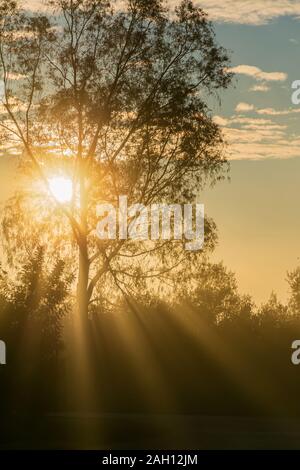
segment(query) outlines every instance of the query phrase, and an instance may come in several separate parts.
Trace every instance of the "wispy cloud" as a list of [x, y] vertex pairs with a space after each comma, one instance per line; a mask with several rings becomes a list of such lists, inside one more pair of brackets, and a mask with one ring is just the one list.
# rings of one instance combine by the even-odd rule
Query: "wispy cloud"
[[268, 92], [270, 89], [270, 87], [265, 84], [257, 84], [253, 86], [249, 89], [249, 91], [258, 92]]
[[208, 12], [212, 19], [221, 22], [225, 22], [258, 25], [265, 24], [274, 19], [283, 16], [287, 16], [300, 17], [300, 4], [299, 0], [224, 0], [221, 2], [218, 0], [202, 0], [197, 2], [204, 10]]
[[272, 108], [257, 108], [252, 104], [250, 104], [245, 102], [241, 102], [239, 103], [238, 103], [235, 109], [236, 112], [242, 114], [246, 113], [251, 112], [257, 113], [258, 115], [277, 116], [287, 116], [300, 113], [300, 108], [295, 108], [283, 109], [279, 110]]
[[239, 102], [235, 109], [235, 111], [238, 113], [250, 112], [250, 111], [254, 110], [254, 105], [243, 102]]
[[239, 65], [230, 69], [231, 72], [238, 74], [249, 76], [259, 81], [273, 81], [277, 82], [277, 81], [281, 82], [286, 80], [288, 76], [287, 75], [286, 73], [280, 72], [266, 72], [255, 66], [247, 65], [242, 64], [244, 65]]
[[[283, 16], [287, 16], [300, 17], [300, 5], [299, 0], [221, 0], [194, 0], [196, 5], [198, 5], [208, 13], [211, 19], [220, 22], [258, 25], [265, 24], [274, 19]], [[24, 5], [31, 10], [37, 10], [45, 7], [45, 0], [24, 0]], [[180, 3], [180, 0], [166, 0], [167, 4], [174, 7]], [[122, 4], [124, 0], [115, 0], [112, 4]]]
[[22, 2], [24, 7], [25, 8], [33, 11], [42, 10], [46, 9], [47, 1], [45, 0], [25, 0]]
[[288, 139], [283, 129], [273, 129], [272, 126], [261, 126], [237, 129], [238, 128], [227, 128], [223, 130], [228, 143], [228, 155], [230, 160], [242, 160], [249, 159], [254, 160], [278, 158], [279, 159], [291, 158], [300, 156], [300, 151], [299, 146], [300, 140], [300, 136], [290, 136]]
[[276, 110], [272, 108], [265, 108], [263, 109], [257, 109], [256, 112], [261, 115], [280, 116], [285, 116], [287, 115], [300, 113], [300, 108], [292, 108], [284, 110]]
[[217, 115], [213, 117], [213, 119], [216, 124], [223, 127], [227, 126], [227, 125], [230, 121], [230, 120], [221, 116]]
[[229, 118], [225, 118], [217, 115], [214, 119], [216, 123], [222, 126], [224, 135], [228, 143], [228, 158], [231, 160], [239, 160], [250, 159], [255, 160], [277, 158], [291, 158], [300, 156], [300, 136], [296, 135], [288, 134], [288, 126], [284, 124], [279, 124], [271, 120], [257, 117], [253, 117], [233, 116]]

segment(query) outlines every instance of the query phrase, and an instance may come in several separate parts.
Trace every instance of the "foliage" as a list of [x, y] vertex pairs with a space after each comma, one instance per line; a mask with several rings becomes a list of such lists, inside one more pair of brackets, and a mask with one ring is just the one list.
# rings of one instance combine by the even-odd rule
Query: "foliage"
[[[164, 284], [166, 270], [171, 283], [171, 271], [175, 268], [173, 279], [190, 264], [202, 257], [193, 257], [186, 253], [182, 241], [133, 243], [125, 240], [100, 241], [96, 237], [96, 205], [103, 201], [117, 205], [119, 195], [127, 195], [129, 204], [140, 203], [148, 206], [154, 203], [173, 202], [181, 203], [193, 201], [206, 184], [214, 184], [227, 172], [223, 136], [207, 104], [208, 96], [215, 95], [229, 86], [231, 79], [228, 54], [216, 41], [213, 28], [205, 13], [188, 0], [184, 0], [175, 10], [166, 9], [160, 0], [127, 0], [121, 9], [113, 10], [106, 1], [82, 0], [51, 0], [52, 15], [28, 14], [18, 9], [14, 2], [1, 1], [0, 34], [0, 65], [4, 86], [3, 114], [0, 122], [3, 142], [15, 150], [19, 149], [21, 170], [30, 176], [26, 198], [26, 212], [37, 227], [32, 231], [32, 224], [24, 224], [26, 235], [20, 243], [20, 232], [12, 227], [20, 222], [16, 198], [7, 206], [6, 235], [12, 254], [24, 250], [33, 233], [49, 235], [46, 245], [50, 250], [70, 248], [68, 255], [77, 271], [79, 308], [86, 314], [88, 305], [108, 290], [137, 296], [140, 289], [148, 289], [147, 279], [156, 277]], [[59, 203], [49, 190], [48, 177], [57, 172], [63, 172], [73, 179], [74, 194], [73, 203], [67, 206]], [[211, 251], [216, 239], [214, 224], [207, 217], [205, 249]], [[60, 215], [62, 231], [53, 232]], [[76, 245], [78, 262], [74, 263]], [[30, 193], [34, 202], [30, 204]]]
[[63, 337], [62, 333], [63, 319], [70, 310], [70, 303], [69, 296], [73, 278], [66, 270], [64, 262], [59, 259], [55, 259], [49, 272], [46, 262], [44, 248], [38, 246], [31, 255], [25, 259], [17, 272], [16, 278], [4, 277], [1, 283], [1, 291], [5, 304], [1, 317], [1, 329], [4, 336], [8, 335], [13, 344], [13, 349], [19, 341], [26, 343], [26, 351], [31, 350], [30, 344], [35, 349], [30, 352], [36, 356], [49, 360], [56, 358], [63, 345]]

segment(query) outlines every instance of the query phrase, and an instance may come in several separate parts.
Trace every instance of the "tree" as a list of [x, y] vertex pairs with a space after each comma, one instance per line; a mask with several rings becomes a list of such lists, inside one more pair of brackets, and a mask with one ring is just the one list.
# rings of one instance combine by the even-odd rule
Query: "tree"
[[287, 279], [290, 289], [289, 309], [291, 314], [294, 315], [299, 316], [300, 312], [300, 267], [297, 267], [296, 269], [292, 271], [287, 273]]
[[[104, 296], [103, 292], [110, 287], [105, 299], [113, 300], [112, 283], [126, 296], [143, 289], [150, 279], [166, 280], [172, 271], [181, 269], [196, 258], [185, 251], [181, 240], [132, 243], [127, 240], [99, 240], [95, 235], [97, 203], [104, 201], [117, 205], [119, 195], [128, 195], [128, 203], [150, 204], [168, 201], [183, 203], [193, 200], [207, 182], [215, 183], [226, 171], [223, 138], [206, 102], [209, 95], [216, 94], [231, 83], [227, 52], [216, 43], [213, 29], [204, 11], [185, 0], [172, 12], [164, 8], [161, 0], [127, 0], [124, 7], [113, 10], [105, 0], [52, 0], [48, 2], [53, 11], [51, 15], [27, 14], [18, 8], [15, 1], [1, 1], [0, 16], [0, 61], [3, 80], [3, 112], [0, 123], [5, 146], [19, 150], [21, 169], [44, 186], [44, 192], [39, 188], [35, 195], [41, 209], [38, 216], [31, 216], [38, 206], [28, 203], [33, 197], [33, 186], [12, 201], [4, 219], [7, 246], [14, 253], [26, 243], [23, 232], [16, 228], [16, 211], [25, 210], [29, 220], [23, 229], [48, 238], [48, 247], [57, 247], [58, 240], [68, 246], [70, 258], [78, 276], [77, 293], [79, 310], [83, 319], [87, 319], [89, 305]], [[49, 177], [56, 171], [62, 172], [73, 180], [73, 198], [70, 204], [61, 203], [49, 188]], [[211, 249], [215, 241], [214, 225], [206, 220], [206, 247]], [[57, 239], [49, 228], [58, 220], [61, 228]], [[78, 254], [78, 263], [74, 262], [75, 250]], [[38, 219], [43, 229], [37, 231]]]
[[236, 279], [234, 274], [230, 271], [221, 263], [213, 263], [205, 261], [197, 266], [197, 271], [193, 273], [193, 282], [191, 283], [187, 278], [185, 282], [187, 283], [186, 288], [180, 293], [180, 297], [183, 303], [188, 301], [192, 308], [200, 312], [201, 319], [212, 325], [220, 324], [221, 322], [234, 320], [242, 314], [242, 310], [245, 309], [247, 299], [240, 296], [238, 292]]
[[44, 247], [38, 246], [32, 253], [24, 258], [23, 262], [17, 269], [17, 273], [13, 282], [6, 272], [0, 281], [0, 291], [2, 299], [1, 306], [1, 330], [12, 344], [12, 350], [16, 350], [23, 344], [24, 350], [19, 353], [24, 359], [24, 351], [30, 355], [33, 349], [37, 349], [40, 354], [34, 354], [37, 358], [50, 361], [56, 359], [62, 346], [62, 322], [70, 308], [69, 295], [73, 279], [66, 271], [65, 263], [57, 257], [54, 261], [52, 270], [48, 271]]
[[283, 323], [287, 323], [287, 319], [289, 318], [287, 306], [281, 303], [278, 299], [276, 293], [272, 292], [269, 299], [267, 303], [262, 304], [259, 310], [258, 315], [258, 319], [260, 323], [260, 326], [267, 328], [275, 328], [282, 327]]

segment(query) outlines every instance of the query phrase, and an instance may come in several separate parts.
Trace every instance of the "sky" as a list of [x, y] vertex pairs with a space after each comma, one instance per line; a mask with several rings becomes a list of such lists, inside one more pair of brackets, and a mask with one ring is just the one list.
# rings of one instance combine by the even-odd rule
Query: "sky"
[[213, 256], [214, 260], [224, 260], [225, 265], [236, 273], [241, 292], [251, 294], [257, 303], [266, 301], [273, 289], [283, 301], [289, 293], [285, 274], [300, 264], [300, 233], [299, 200], [300, 176], [300, 106], [293, 105], [291, 100], [292, 82], [300, 78], [300, 1], [250, 1], [228, 0], [221, 3], [207, 0], [201, 2], [217, 21], [215, 26], [218, 42], [231, 51], [232, 67], [236, 75], [234, 87], [224, 94], [220, 105], [214, 107], [217, 122], [222, 126], [229, 144], [228, 152], [231, 162], [230, 181], [223, 182], [203, 195], [207, 213], [215, 219], [219, 233], [219, 245]]
[[[221, 103], [211, 103], [215, 120], [221, 125], [228, 142], [228, 157], [231, 163], [230, 181], [221, 182], [214, 188], [203, 192], [200, 202], [204, 202], [207, 214], [215, 219], [219, 233], [219, 244], [213, 256], [214, 261], [224, 260], [225, 265], [236, 273], [241, 293], [250, 293], [258, 303], [267, 300], [273, 289], [281, 299], [285, 301], [288, 291], [285, 274], [300, 264], [300, 228], [299, 205], [300, 169], [300, 106], [293, 105], [291, 99], [293, 81], [300, 79], [300, 0], [221, 0], [202, 0], [194, 2], [205, 10], [214, 23], [217, 40], [220, 44], [231, 51], [232, 69], [235, 73], [234, 86], [221, 95]], [[42, 0], [26, 0], [24, 4], [33, 9], [41, 9]], [[176, 4], [178, 0], [169, 0], [169, 3]]]

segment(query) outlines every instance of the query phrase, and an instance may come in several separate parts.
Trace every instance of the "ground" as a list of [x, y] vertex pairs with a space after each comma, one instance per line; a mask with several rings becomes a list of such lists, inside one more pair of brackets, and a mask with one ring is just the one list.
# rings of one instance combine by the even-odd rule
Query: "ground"
[[95, 413], [79, 414], [58, 414], [52, 413], [31, 421], [15, 417], [11, 418], [6, 426], [2, 428], [0, 449], [131, 449], [200, 449], [300, 449], [300, 419], [274, 418], [182, 415], [99, 414]]

